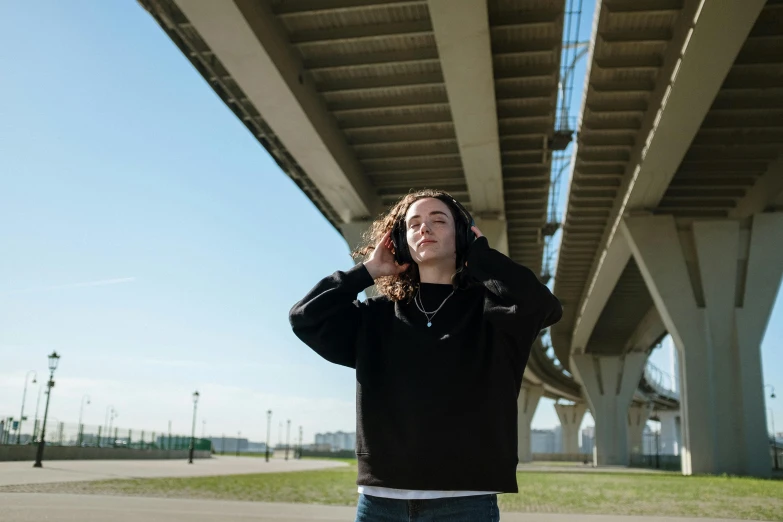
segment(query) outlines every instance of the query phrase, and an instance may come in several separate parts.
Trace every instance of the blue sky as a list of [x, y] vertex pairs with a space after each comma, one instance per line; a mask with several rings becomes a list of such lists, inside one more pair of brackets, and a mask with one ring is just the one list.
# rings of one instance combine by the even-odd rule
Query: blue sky
[[[207, 435], [242, 433], [259, 440], [265, 431], [265, 410], [274, 410], [273, 441], [281, 419], [303, 426], [307, 442], [316, 431], [354, 430], [354, 377], [351, 371], [325, 362], [295, 339], [287, 323], [287, 309], [324, 275], [351, 266], [347, 245], [218, 98], [148, 14], [134, 1], [50, 1], [4, 3], [0, 10], [0, 62], [5, 80], [0, 83], [0, 326], [0, 415], [18, 417], [25, 372], [34, 368], [45, 381], [46, 355], [54, 349], [62, 354], [50, 415], [56, 420], [76, 423], [82, 396], [91, 396], [83, 421], [102, 425], [107, 407], [117, 408], [116, 426], [162, 431], [171, 419], [175, 431], [188, 432], [191, 418], [191, 392], [200, 390], [199, 427], [205, 418]], [[783, 394], [783, 379], [771, 370], [783, 367], [783, 356], [772, 340], [783, 338], [783, 306], [779, 300], [764, 342], [765, 376]], [[548, 428], [558, 424], [550, 401], [541, 401], [533, 427]], [[38, 387], [29, 387], [26, 411], [32, 418]], [[776, 416], [783, 427], [783, 399], [777, 399]], [[666, 369], [665, 354], [656, 354], [656, 364]], [[582, 81], [574, 82], [578, 100]]]

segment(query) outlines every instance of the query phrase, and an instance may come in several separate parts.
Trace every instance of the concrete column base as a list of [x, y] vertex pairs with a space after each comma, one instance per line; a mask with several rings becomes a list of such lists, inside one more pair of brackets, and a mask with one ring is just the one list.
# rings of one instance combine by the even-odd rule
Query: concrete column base
[[519, 462], [532, 462], [531, 433], [531, 423], [539, 401], [542, 396], [544, 391], [542, 386], [522, 386], [518, 399], [518, 454]]
[[562, 433], [562, 453], [574, 455], [580, 453], [579, 442], [579, 429], [582, 423], [587, 407], [585, 403], [576, 403], [571, 405], [559, 404], [555, 404], [555, 409], [561, 423]]
[[644, 454], [643, 439], [644, 429], [651, 412], [651, 404], [633, 404], [629, 408], [628, 415], [629, 450], [631, 454]]
[[658, 412], [658, 417], [661, 425], [660, 444], [660, 455], [679, 455], [680, 438], [681, 428], [680, 411], [672, 411], [670, 412]]
[[693, 222], [680, 227], [673, 217], [664, 215], [628, 217], [623, 221], [622, 229], [659, 313], [677, 348], [680, 365], [681, 399], [683, 430], [681, 453], [683, 473], [687, 475], [699, 473], [747, 475], [767, 478], [771, 474], [763, 397], [760, 346], [778, 291], [783, 273], [783, 212], [756, 214], [745, 220], [730, 219]]
[[634, 392], [638, 387], [642, 371], [647, 358], [645, 353], [630, 353], [623, 357], [617, 356], [596, 356], [585, 354], [572, 356], [571, 368], [575, 370], [578, 378], [582, 383], [595, 423], [594, 465], [629, 465], [628, 436], [628, 411]]

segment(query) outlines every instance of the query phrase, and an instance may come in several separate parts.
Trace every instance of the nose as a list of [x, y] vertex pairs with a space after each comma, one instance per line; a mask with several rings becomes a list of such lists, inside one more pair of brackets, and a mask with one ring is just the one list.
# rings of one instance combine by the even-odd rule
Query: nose
[[422, 223], [419, 229], [419, 232], [422, 236], [425, 235], [425, 229], [427, 235], [431, 234], [431, 230], [426, 222], [422, 222]]

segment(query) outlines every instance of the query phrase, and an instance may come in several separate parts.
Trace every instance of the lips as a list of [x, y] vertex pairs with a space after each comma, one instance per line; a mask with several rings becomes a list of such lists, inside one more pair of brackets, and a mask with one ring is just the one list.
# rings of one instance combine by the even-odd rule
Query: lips
[[419, 242], [418, 246], [421, 246], [427, 244], [435, 243], [437, 241], [431, 240], [421, 240], [423, 241]]

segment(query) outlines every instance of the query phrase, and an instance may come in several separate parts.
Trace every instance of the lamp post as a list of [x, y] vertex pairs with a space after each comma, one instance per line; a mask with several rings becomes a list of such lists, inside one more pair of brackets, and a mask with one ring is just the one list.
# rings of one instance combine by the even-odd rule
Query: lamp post
[[[775, 470], [779, 470], [779, 464], [777, 443], [777, 439], [775, 431], [774, 418], [774, 413], [771, 407], [767, 409], [769, 409], [771, 421], [772, 433], [773, 446], [774, 458], [774, 462]], [[774, 386], [768, 384], [764, 386], [765, 390], [768, 386], [771, 390], [769, 398], [774, 399], [776, 398]]]
[[192, 396], [193, 398], [193, 409], [192, 432], [191, 441], [189, 455], [189, 464], [193, 464], [193, 458], [195, 446], [195, 431], [197, 411], [197, 405], [199, 398], [199, 392], [195, 391]]
[[267, 410], [267, 428], [266, 447], [265, 458], [266, 462], [269, 462], [270, 452], [269, 448], [270, 440], [271, 420], [272, 414], [272, 410]]
[[47, 383], [47, 397], [42, 428], [36, 455], [36, 460], [33, 467], [42, 468], [42, 460], [45, 443], [45, 432], [49, 406], [51, 395], [51, 391], [54, 385], [53, 374], [57, 367], [60, 357], [54, 350], [48, 357], [50, 374], [50, 378]]
[[[106, 438], [108, 441], [109, 420], [110, 414], [113, 415], [114, 408], [113, 405], [108, 405], [106, 409], [104, 425], [103, 426], [103, 437], [101, 438]], [[99, 439], [99, 447], [103, 446], [103, 441]]]
[[109, 423], [108, 427], [107, 436], [111, 446], [114, 447], [116, 446], [116, 439], [111, 435], [111, 431], [113, 426], [113, 420], [118, 417], [118, 413], [113, 407], [109, 419]]
[[238, 431], [236, 449], [236, 456], [239, 457], [240, 453], [240, 445], [241, 431]]
[[24, 409], [26, 397], [27, 386], [30, 373], [32, 373], [35, 375], [32, 382], [34, 385], [37, 381], [37, 373], [33, 370], [31, 370], [26, 373], [21, 410], [17, 433], [16, 443], [18, 446], [21, 442], [21, 438], [22, 424], [25, 419], [24, 414]]
[[89, 395], [85, 395], [82, 397], [80, 409], [78, 428], [79, 432], [79, 446], [83, 441], [83, 431], [82, 427], [83, 411], [85, 403], [85, 398], [88, 406], [90, 404], [91, 399]]
[[289, 420], [291, 419], [287, 420], [286, 440], [285, 453], [285, 459], [287, 462], [288, 458], [289, 451], [290, 437], [290, 427], [291, 421]]
[[34, 441], [37, 441], [38, 427], [37, 425], [39, 409], [42, 389], [43, 389], [43, 383], [38, 383], [38, 394], [37, 398], [35, 415], [34, 420]]

